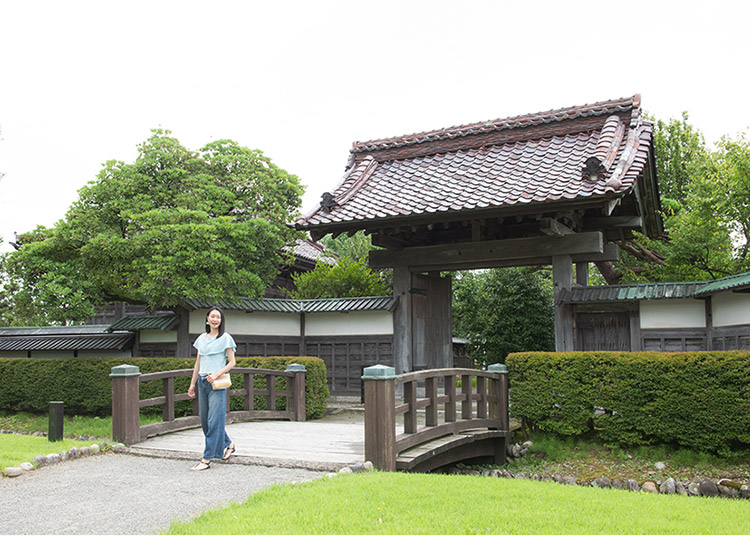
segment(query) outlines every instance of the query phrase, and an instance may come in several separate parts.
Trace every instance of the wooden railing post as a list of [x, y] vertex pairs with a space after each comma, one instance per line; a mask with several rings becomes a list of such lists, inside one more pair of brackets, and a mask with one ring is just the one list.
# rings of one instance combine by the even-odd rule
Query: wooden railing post
[[498, 427], [501, 430], [509, 430], [508, 399], [508, 391], [507, 366], [502, 364], [492, 364], [487, 367], [488, 372], [499, 374], [499, 378], [491, 382], [491, 395], [497, 399], [497, 402], [493, 402], [490, 407], [490, 418], [499, 420]]
[[396, 376], [394, 367], [381, 365], [364, 368], [363, 376], [365, 392], [365, 460], [372, 462], [376, 469], [386, 471], [396, 471], [395, 418], [395, 390]]
[[113, 440], [130, 445], [140, 442], [139, 395], [139, 381], [140, 371], [138, 366], [124, 364], [119, 366], [111, 368], [112, 388], [112, 412]]
[[295, 412], [296, 416], [296, 420], [301, 422], [306, 420], [305, 382], [306, 380], [306, 366], [299, 364], [294, 363], [286, 365], [286, 372], [290, 372], [295, 373], [292, 379], [292, 385], [287, 388], [293, 393], [291, 401], [292, 408], [287, 408]]

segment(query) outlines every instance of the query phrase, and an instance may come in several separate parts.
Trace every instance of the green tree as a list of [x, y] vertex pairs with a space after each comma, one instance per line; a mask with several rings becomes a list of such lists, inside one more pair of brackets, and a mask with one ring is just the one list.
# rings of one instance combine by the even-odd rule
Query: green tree
[[747, 144], [742, 137], [737, 142], [724, 138], [716, 151], [708, 150], [701, 132], [689, 124], [687, 111], [682, 113], [682, 120], [656, 121], [654, 139], [665, 231], [665, 237], [650, 239], [637, 233], [632, 239], [617, 242], [623, 252], [619, 263], [601, 263], [597, 265], [608, 284], [625, 283], [708, 280], [747, 270], [747, 245], [750, 234], [750, 211], [748, 207], [748, 190], [747, 167], [750, 163]]
[[351, 297], [379, 296], [388, 295], [390, 292], [386, 285], [382, 282], [379, 275], [371, 270], [364, 261], [352, 259], [348, 257], [341, 257], [336, 265], [331, 265], [324, 263], [318, 263], [313, 271], [292, 275], [297, 290], [291, 292], [292, 297], [298, 299], [308, 299]]
[[96, 180], [83, 187], [66, 216], [51, 229], [42, 228], [21, 237], [23, 245], [7, 259], [8, 277], [22, 284], [14, 299], [16, 311], [28, 321], [64, 322], [83, 319], [99, 305], [114, 301], [147, 304], [151, 309], [178, 307], [185, 298], [230, 300], [238, 296], [259, 297], [274, 278], [282, 261], [281, 248], [299, 235], [286, 224], [296, 216], [303, 189], [297, 178], [274, 165], [262, 152], [245, 148], [230, 140], [215, 141], [196, 151], [187, 150], [169, 131], [155, 130], [149, 139], [138, 147], [139, 154], [133, 164], [108, 160]]
[[734, 140], [728, 137], [722, 138], [718, 145], [718, 149], [714, 157], [715, 169], [714, 180], [704, 185], [710, 190], [718, 208], [724, 216], [733, 234], [734, 255], [740, 271], [750, 269], [750, 259], [748, 253], [750, 246], [750, 144], [744, 132]]
[[551, 282], [539, 271], [517, 268], [507, 268], [468, 272], [459, 272], [454, 279], [453, 306], [454, 335], [468, 338], [470, 357], [484, 364], [503, 362], [509, 353], [520, 351], [550, 351], [555, 349], [553, 303]]
[[[5, 265], [8, 255], [7, 253], [0, 253], [0, 326], [11, 326], [13, 323], [13, 312], [14, 302], [13, 297], [18, 291], [16, 283], [9, 278]], [[0, 236], [0, 242], [2, 240]]]
[[689, 123], [689, 115], [687, 111], [683, 111], [680, 119], [671, 118], [668, 123], [658, 119], [655, 125], [654, 134], [654, 143], [656, 154], [656, 166], [662, 198], [674, 200], [684, 206], [687, 202], [691, 186], [708, 156], [708, 152], [702, 133]]

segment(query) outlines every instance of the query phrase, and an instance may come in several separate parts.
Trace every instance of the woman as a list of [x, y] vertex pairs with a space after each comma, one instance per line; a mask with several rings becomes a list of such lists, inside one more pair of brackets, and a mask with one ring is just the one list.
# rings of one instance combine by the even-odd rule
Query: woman
[[202, 460], [190, 470], [199, 471], [209, 469], [211, 459], [228, 460], [235, 450], [235, 446], [225, 431], [226, 389], [213, 389], [212, 383], [222, 375], [230, 371], [236, 365], [235, 354], [236, 345], [231, 335], [225, 332], [225, 319], [221, 308], [213, 307], [207, 312], [205, 333], [200, 335], [193, 345], [197, 350], [197, 356], [188, 393], [189, 397], [194, 397], [197, 383], [198, 389], [201, 424], [205, 438], [205, 445]]

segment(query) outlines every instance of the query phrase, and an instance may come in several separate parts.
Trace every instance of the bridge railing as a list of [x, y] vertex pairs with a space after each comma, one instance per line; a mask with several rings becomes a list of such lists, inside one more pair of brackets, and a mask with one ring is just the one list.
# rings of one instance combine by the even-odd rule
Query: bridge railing
[[[200, 425], [198, 394], [197, 388], [194, 398], [190, 398], [187, 393], [175, 393], [175, 378], [193, 375], [193, 369], [185, 369], [141, 374], [138, 366], [122, 365], [111, 369], [112, 395], [113, 439], [128, 444], [134, 444], [156, 435]], [[282, 419], [300, 421], [305, 421], [305, 366], [291, 363], [283, 370], [234, 367], [231, 372], [233, 385], [228, 389], [227, 404], [227, 420], [250, 419]], [[156, 405], [162, 405], [162, 421], [140, 426], [140, 409]], [[162, 381], [162, 396], [140, 400], [140, 384], [145, 381]], [[192, 400], [192, 415], [175, 418], [175, 402]], [[230, 401], [233, 396], [243, 396], [243, 410], [230, 411]], [[265, 396], [265, 409], [255, 409], [254, 396]], [[286, 410], [276, 410], [276, 402], [281, 397], [286, 397]], [[255, 388], [255, 376], [265, 377], [265, 388]], [[277, 378], [287, 378], [287, 389], [277, 389]]]
[[[397, 375], [392, 367], [378, 365], [365, 368], [363, 376], [365, 392], [365, 457], [381, 470], [395, 471], [398, 455], [411, 448], [440, 437], [474, 429], [509, 430], [507, 368], [503, 365], [490, 365], [487, 371], [457, 368], [449, 369], [434, 369]], [[399, 385], [403, 386], [403, 401], [397, 404], [396, 395]], [[403, 415], [403, 430], [398, 434], [396, 423], [399, 415]]]

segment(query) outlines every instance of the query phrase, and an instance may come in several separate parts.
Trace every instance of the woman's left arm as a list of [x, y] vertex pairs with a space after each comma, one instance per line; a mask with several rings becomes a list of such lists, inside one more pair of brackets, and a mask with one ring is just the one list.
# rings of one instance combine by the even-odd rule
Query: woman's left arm
[[226, 348], [227, 360], [227, 364], [222, 368], [218, 371], [210, 375], [212, 378], [209, 383], [211, 383], [220, 376], [230, 371], [236, 364], [235, 352], [233, 348], [229, 347], [230, 348]]

